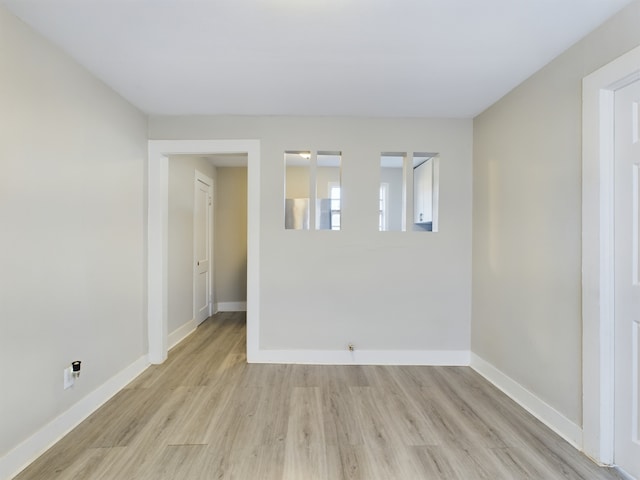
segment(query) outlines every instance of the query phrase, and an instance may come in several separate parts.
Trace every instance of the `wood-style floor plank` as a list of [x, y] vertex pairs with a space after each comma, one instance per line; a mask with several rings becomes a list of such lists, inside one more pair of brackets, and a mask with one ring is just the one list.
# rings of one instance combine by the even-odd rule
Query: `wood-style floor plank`
[[220, 313], [201, 324], [196, 332], [171, 351], [165, 364], [151, 367], [17, 476], [15, 480], [314, 480], [419, 480], [423, 479], [468, 480], [561, 480], [565, 479], [608, 480], [623, 478], [614, 470], [597, 466], [468, 367], [276, 365], [246, 364], [245, 316], [241, 313]]
[[319, 387], [293, 387], [291, 394], [290, 412], [285, 447], [285, 454], [283, 479], [288, 480], [306, 479], [313, 480], [330, 480], [327, 467], [327, 454], [320, 391]]

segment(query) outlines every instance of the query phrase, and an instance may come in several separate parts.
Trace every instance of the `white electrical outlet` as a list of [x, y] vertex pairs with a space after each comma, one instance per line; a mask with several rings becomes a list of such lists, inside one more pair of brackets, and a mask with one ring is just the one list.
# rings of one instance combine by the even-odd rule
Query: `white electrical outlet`
[[66, 389], [71, 388], [74, 384], [75, 379], [74, 378], [71, 365], [70, 367], [65, 368], [64, 371], [63, 383], [64, 389]]

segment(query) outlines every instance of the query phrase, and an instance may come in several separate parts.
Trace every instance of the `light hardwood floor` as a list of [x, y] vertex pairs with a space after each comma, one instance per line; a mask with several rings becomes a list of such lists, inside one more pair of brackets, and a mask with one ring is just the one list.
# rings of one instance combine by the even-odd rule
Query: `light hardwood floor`
[[205, 321], [195, 333], [173, 350], [164, 365], [154, 365], [21, 473], [15, 480], [179, 480], [214, 479], [269, 480], [361, 479], [365, 480], [472, 479], [622, 479], [613, 469], [599, 468], [468, 367], [319, 366], [246, 364], [245, 359], [245, 316], [239, 313], [221, 313]]

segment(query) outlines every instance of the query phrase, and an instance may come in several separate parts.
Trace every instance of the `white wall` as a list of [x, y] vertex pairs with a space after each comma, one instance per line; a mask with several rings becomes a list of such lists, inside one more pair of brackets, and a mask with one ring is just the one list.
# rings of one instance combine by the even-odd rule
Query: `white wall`
[[[0, 6], [0, 242], [0, 458], [117, 373], [138, 360], [146, 353], [145, 272], [144, 234], [145, 208], [146, 117]], [[63, 391], [63, 369], [75, 360], [82, 360], [82, 376], [73, 389]]]
[[215, 278], [216, 302], [221, 303], [238, 302], [242, 303], [247, 301], [247, 167], [217, 167], [217, 175], [215, 243]]
[[[260, 348], [289, 351], [301, 349], [331, 351], [344, 350], [348, 342], [354, 342], [359, 349], [369, 350], [468, 351], [470, 344], [471, 203], [471, 168], [472, 120], [251, 117], [151, 117], [150, 122], [150, 139], [193, 139], [256, 138], [261, 140], [261, 235]], [[441, 199], [440, 232], [378, 232], [379, 160], [381, 151], [432, 151], [441, 153]], [[283, 225], [284, 161], [284, 150], [342, 151], [343, 231], [285, 231]]]
[[474, 120], [473, 279], [472, 351], [578, 425], [582, 423], [581, 344], [581, 81], [583, 77], [640, 43], [640, 2], [636, 1], [525, 82]]
[[197, 170], [214, 180], [216, 175], [216, 170], [206, 158], [195, 156], [183, 156], [170, 156], [169, 163], [168, 253], [168, 333], [174, 332], [187, 323], [194, 319], [193, 313], [193, 280], [194, 240], [193, 231], [195, 170]]

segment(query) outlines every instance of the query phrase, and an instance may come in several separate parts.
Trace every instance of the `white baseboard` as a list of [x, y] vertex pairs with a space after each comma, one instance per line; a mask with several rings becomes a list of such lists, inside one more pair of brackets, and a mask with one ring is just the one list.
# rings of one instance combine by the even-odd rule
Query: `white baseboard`
[[620, 476], [626, 480], [638, 480], [624, 470], [619, 467], [614, 467], [614, 468]]
[[183, 325], [168, 335], [168, 346], [169, 350], [173, 348], [188, 336], [195, 331], [196, 327], [195, 319], [191, 319]]
[[238, 312], [247, 310], [247, 301], [243, 302], [219, 302], [214, 305], [214, 312], [234, 312], [238, 311]]
[[468, 366], [470, 362], [470, 352], [465, 350], [443, 351], [384, 350], [357, 350], [353, 352], [332, 350], [259, 350], [255, 352], [248, 352], [248, 363], [280, 363], [305, 364], [354, 365], [413, 365]]
[[477, 372], [503, 392], [519, 404], [526, 410], [576, 448], [582, 451], [582, 428], [563, 415], [527, 389], [486, 361], [475, 354], [471, 352], [471, 367]]
[[145, 370], [149, 365], [148, 357], [145, 355], [108, 380], [96, 389], [80, 400], [70, 408], [23, 442], [10, 451], [0, 459], [0, 479], [11, 479], [96, 410]]

